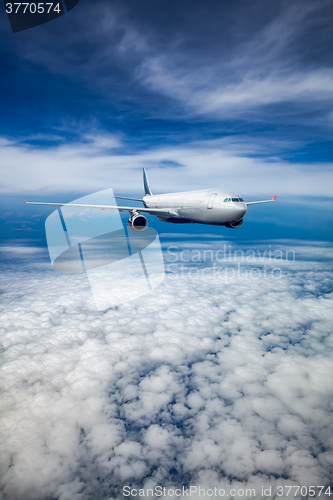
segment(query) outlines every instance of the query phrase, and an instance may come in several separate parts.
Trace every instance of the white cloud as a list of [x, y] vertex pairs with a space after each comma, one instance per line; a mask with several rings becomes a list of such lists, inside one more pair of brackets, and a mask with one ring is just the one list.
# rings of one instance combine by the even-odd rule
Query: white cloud
[[[122, 498], [121, 488], [125, 483], [137, 487], [197, 485], [204, 487], [256, 487], [259, 499], [261, 485], [293, 484], [310, 485], [327, 485], [331, 472], [332, 427], [331, 412], [332, 303], [326, 285], [332, 274], [327, 262], [319, 263], [317, 244], [314, 248], [315, 260], [291, 262], [279, 279], [235, 277], [226, 281], [205, 276], [176, 278], [171, 275], [155, 292], [144, 299], [101, 312], [95, 311], [87, 280], [84, 276], [69, 277], [57, 274], [35, 261], [34, 253], [22, 252], [33, 261], [31, 267], [14, 253], [15, 266], [4, 274], [5, 310], [2, 316], [4, 359], [2, 367], [3, 393], [3, 469], [2, 488], [4, 500], [20, 500]], [[265, 264], [258, 259], [253, 265], [260, 267]]]

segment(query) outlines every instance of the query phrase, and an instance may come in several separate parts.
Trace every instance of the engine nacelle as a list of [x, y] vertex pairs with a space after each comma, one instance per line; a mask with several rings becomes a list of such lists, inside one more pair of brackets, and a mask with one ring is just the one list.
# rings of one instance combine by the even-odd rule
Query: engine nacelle
[[243, 223], [243, 219], [240, 219], [239, 221], [232, 223], [226, 224], [226, 227], [231, 228], [237, 228], [241, 227]]
[[132, 216], [128, 219], [128, 224], [133, 231], [140, 232], [145, 231], [148, 227], [148, 221], [146, 217], [140, 214], [136, 214]]

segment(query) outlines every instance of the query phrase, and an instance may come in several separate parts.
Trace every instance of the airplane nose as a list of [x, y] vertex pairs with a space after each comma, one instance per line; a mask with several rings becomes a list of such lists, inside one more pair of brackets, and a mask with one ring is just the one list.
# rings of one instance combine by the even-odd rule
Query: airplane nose
[[247, 211], [247, 205], [244, 203], [241, 203], [237, 204], [237, 213], [238, 213], [240, 218], [243, 218], [245, 215]]

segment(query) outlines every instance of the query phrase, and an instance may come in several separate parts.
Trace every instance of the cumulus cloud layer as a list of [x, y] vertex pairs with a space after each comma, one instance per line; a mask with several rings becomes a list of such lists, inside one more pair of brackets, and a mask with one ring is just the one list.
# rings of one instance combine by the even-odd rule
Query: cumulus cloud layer
[[[223, 279], [201, 274], [177, 276], [173, 272], [154, 293], [140, 300], [101, 312], [95, 311], [87, 280], [83, 276], [67, 277], [51, 272], [49, 264], [32, 260], [33, 253], [23, 250], [21, 262], [17, 256], [13, 268], [9, 266], [4, 280], [6, 295], [2, 337], [4, 350], [3, 379], [4, 391], [2, 425], [4, 442], [2, 492], [3, 500], [70, 500], [121, 498], [123, 485], [138, 487], [197, 485], [203, 487], [254, 486], [260, 499], [260, 485], [296, 484], [307, 485], [327, 485], [332, 474], [332, 421], [331, 416], [332, 380], [332, 306], [330, 288], [331, 271], [326, 260], [328, 247], [320, 263], [320, 249], [315, 247], [316, 262], [309, 259], [284, 263], [281, 278], [237, 276]], [[309, 251], [308, 246], [303, 248], [303, 259]], [[263, 267], [263, 260], [250, 265]]]

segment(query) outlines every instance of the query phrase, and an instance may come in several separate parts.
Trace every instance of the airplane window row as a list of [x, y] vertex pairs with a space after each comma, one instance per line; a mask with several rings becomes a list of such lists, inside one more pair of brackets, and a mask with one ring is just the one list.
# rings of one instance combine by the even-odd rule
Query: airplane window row
[[225, 202], [244, 202], [243, 198], [226, 198], [222, 201]]

